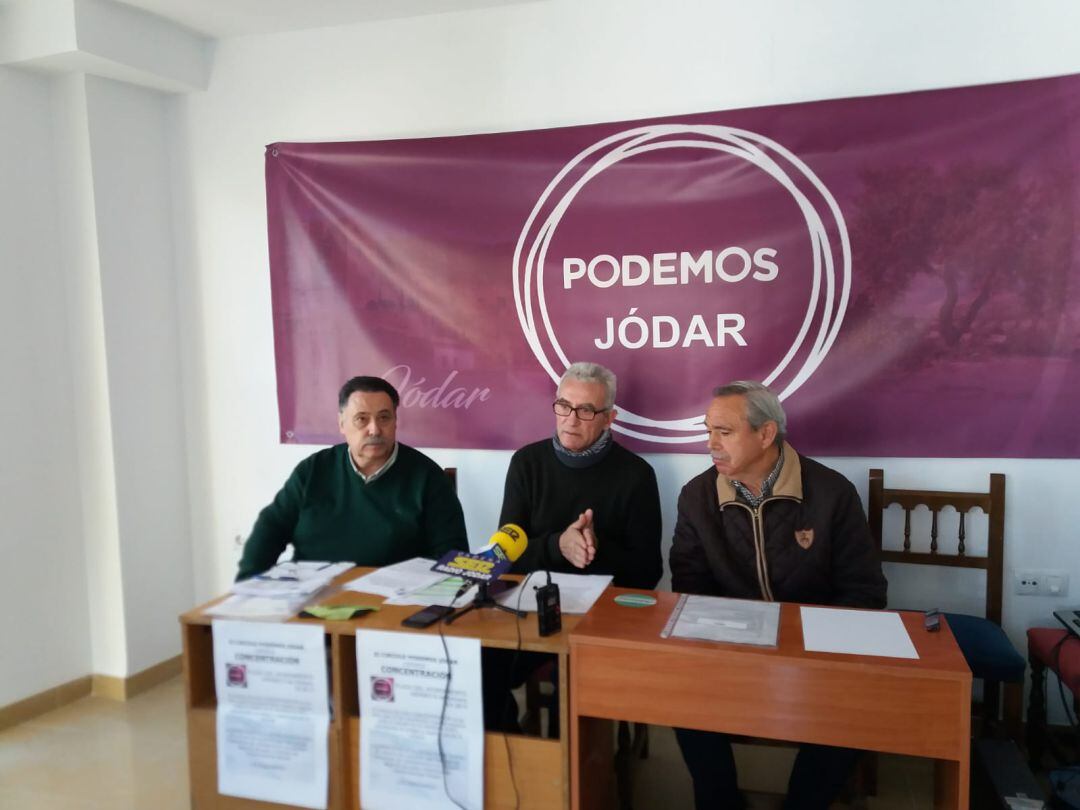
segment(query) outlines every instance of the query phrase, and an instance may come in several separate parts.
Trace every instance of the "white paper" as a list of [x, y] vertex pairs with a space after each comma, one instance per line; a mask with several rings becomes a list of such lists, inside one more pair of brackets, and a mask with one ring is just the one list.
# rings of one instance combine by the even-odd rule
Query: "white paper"
[[232, 593], [253, 596], [273, 598], [302, 599], [309, 598], [325, 587], [337, 576], [354, 567], [354, 563], [346, 562], [335, 563], [325, 562], [303, 561], [280, 563], [267, 571], [234, 584], [231, 589]]
[[915, 659], [919, 657], [899, 615], [894, 612], [812, 607], [803, 606], [801, 612], [804, 646], [807, 651], [839, 653]]
[[458, 597], [458, 592], [465, 583], [464, 578], [439, 574], [440, 580], [423, 588], [385, 599], [385, 605], [407, 605], [428, 606], [433, 605], [463, 607], [471, 603], [473, 599], [472, 589], [475, 583], [469, 583], [469, 588]]
[[780, 607], [779, 603], [696, 595], [682, 595], [661, 635], [663, 637], [685, 638], [762, 646], [777, 646]]
[[214, 670], [217, 701], [217, 750], [218, 790], [219, 794], [325, 810], [328, 799], [328, 740], [329, 718], [327, 668], [323, 628], [319, 626], [268, 624], [217, 620], [213, 621]]
[[308, 599], [302, 598], [295, 600], [233, 594], [203, 611], [203, 614], [223, 618], [253, 620], [283, 621], [297, 614]]
[[454, 810], [460, 806], [472, 810], [483, 809], [484, 749], [479, 639], [444, 638], [450, 654], [449, 696], [442, 724], [442, 758], [439, 751], [439, 726], [446, 693], [448, 665], [440, 636], [358, 629], [356, 645], [361, 730], [360, 753], [360, 787], [362, 806], [367, 810]]
[[373, 572], [350, 581], [343, 586], [344, 590], [354, 591], [390, 597], [400, 596], [426, 587], [447, 577], [444, 573], [432, 571], [431, 567], [435, 564], [434, 560], [418, 557], [378, 569]]
[[[588, 612], [613, 579], [611, 575], [584, 575], [552, 572], [552, 582], [559, 586], [560, 594], [560, 611], [565, 614], [583, 614]], [[536, 571], [530, 574], [520, 585], [505, 591], [497, 597], [497, 601], [506, 606], [530, 612], [537, 612], [537, 607], [535, 587], [547, 584], [547, 576], [545, 572]]]

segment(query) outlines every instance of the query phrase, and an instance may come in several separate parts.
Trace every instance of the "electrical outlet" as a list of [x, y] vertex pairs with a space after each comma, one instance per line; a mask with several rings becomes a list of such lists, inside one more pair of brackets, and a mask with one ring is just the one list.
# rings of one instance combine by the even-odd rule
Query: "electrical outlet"
[[1057, 597], [1066, 596], [1068, 592], [1068, 573], [1062, 570], [1025, 570], [1015, 570], [1015, 593], [1019, 595], [1037, 595]]
[[1027, 570], [1025, 571], [1016, 571], [1016, 582], [1015, 593], [1019, 595], [1035, 595], [1039, 593], [1039, 583], [1040, 577], [1038, 572]]

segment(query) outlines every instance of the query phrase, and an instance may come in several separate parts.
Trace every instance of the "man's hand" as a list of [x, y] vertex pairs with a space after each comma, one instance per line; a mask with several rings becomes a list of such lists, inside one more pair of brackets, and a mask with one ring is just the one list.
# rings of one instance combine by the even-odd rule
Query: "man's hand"
[[559, 548], [564, 557], [573, 565], [578, 568], [584, 568], [593, 561], [596, 551], [596, 540], [592, 525], [593, 513], [592, 509], [588, 509], [563, 532], [559, 539]]

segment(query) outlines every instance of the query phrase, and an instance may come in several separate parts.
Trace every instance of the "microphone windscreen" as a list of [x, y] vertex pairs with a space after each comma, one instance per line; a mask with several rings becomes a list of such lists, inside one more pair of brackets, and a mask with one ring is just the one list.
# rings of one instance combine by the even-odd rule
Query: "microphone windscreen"
[[513, 562], [517, 560], [525, 550], [528, 544], [526, 532], [517, 524], [505, 524], [491, 536], [490, 545], [499, 547], [504, 553], [507, 559]]

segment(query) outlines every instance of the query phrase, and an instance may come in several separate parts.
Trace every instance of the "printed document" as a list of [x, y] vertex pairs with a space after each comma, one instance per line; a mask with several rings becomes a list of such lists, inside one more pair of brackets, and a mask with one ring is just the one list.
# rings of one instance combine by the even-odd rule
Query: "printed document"
[[307, 601], [307, 598], [295, 599], [249, 596], [241, 594], [232, 594], [221, 601], [204, 610], [203, 614], [225, 619], [279, 621], [283, 621], [296, 615]]
[[409, 605], [426, 606], [437, 605], [447, 607], [462, 607], [472, 602], [473, 598], [471, 590], [474, 586], [473, 582], [468, 583], [468, 588], [458, 597], [458, 591], [467, 583], [463, 578], [439, 573], [440, 580], [423, 588], [386, 599], [385, 604], [390, 605]]
[[448, 662], [440, 636], [357, 629], [356, 646], [359, 699], [362, 730], [360, 744], [360, 798], [363, 807], [370, 810], [457, 810], [483, 810], [484, 738], [479, 639], [445, 637], [449, 658]]
[[262, 573], [234, 584], [230, 590], [235, 594], [272, 598], [281, 598], [293, 600], [305, 600], [324, 588], [337, 576], [356, 566], [350, 562], [331, 563], [326, 562], [302, 561], [281, 563]]
[[815, 607], [805, 607], [800, 608], [805, 650], [811, 651], [854, 654], [915, 659], [919, 657], [898, 613], [893, 612]]
[[382, 568], [350, 581], [343, 586], [345, 590], [367, 593], [392, 598], [425, 588], [445, 578], [445, 574], [431, 570], [434, 560], [417, 557]]
[[214, 620], [213, 625], [214, 670], [217, 699], [217, 748], [218, 792], [224, 795], [325, 810], [328, 798], [328, 740], [329, 718], [327, 667], [323, 627]]
[[777, 646], [780, 603], [683, 594], [680, 598], [661, 636], [666, 637], [695, 639], [762, 646]]
[[[565, 614], [583, 614], [588, 612], [613, 579], [611, 575], [583, 575], [552, 572], [551, 581], [559, 586], [561, 612]], [[547, 573], [536, 571], [529, 574], [520, 585], [507, 590], [497, 597], [498, 602], [509, 607], [518, 608], [520, 595], [520, 611], [537, 612], [536, 594], [534, 587], [546, 585], [547, 581]]]

